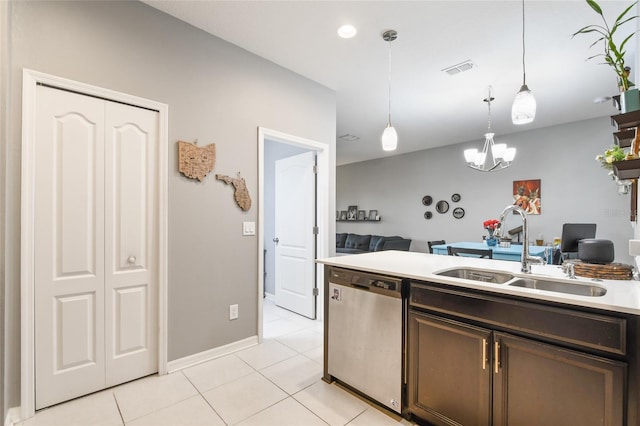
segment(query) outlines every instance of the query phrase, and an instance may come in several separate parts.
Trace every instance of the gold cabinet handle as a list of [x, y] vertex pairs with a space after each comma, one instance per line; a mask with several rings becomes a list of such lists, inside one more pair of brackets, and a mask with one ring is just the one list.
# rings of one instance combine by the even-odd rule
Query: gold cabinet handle
[[487, 342], [486, 338], [483, 338], [482, 341], [482, 369], [485, 370], [486, 368], [486, 364], [487, 358], [486, 360], [487, 350]]
[[500, 345], [498, 341], [494, 342], [494, 365], [495, 373], [497, 374], [499, 371], [499, 361], [500, 349]]

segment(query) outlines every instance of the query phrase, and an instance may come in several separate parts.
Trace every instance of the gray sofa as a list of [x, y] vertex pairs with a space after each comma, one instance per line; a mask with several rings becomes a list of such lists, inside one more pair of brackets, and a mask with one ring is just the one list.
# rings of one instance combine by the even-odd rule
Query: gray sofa
[[411, 239], [405, 239], [399, 236], [391, 236], [389, 237], [369, 234], [363, 235], [348, 233], [336, 233], [336, 253], [347, 254], [353, 254], [371, 252], [386, 250], [395, 250], [408, 251], [411, 243]]

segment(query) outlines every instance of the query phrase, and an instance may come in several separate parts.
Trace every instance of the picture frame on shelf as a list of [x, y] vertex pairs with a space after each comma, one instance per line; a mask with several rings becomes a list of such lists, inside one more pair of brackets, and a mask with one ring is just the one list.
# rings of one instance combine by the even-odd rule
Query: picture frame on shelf
[[366, 210], [358, 210], [357, 216], [357, 220], [362, 221], [366, 220], [365, 211]]
[[377, 220], [378, 211], [376, 210], [369, 210], [368, 219], [369, 220], [373, 221]]
[[351, 206], [349, 206], [347, 212], [347, 220], [354, 220], [354, 222], [357, 218], [357, 206], [355, 205]]
[[340, 212], [339, 219], [337, 220], [347, 220], [347, 211], [345, 210], [341, 211]]

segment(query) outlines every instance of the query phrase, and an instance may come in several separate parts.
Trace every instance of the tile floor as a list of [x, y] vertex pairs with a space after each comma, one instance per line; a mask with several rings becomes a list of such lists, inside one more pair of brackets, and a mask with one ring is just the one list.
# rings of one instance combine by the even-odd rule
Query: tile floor
[[130, 426], [247, 425], [301, 426], [326, 425], [340, 425], [361, 426], [411, 424], [405, 420], [388, 414], [334, 384], [330, 385], [321, 380], [323, 352], [323, 328], [321, 322], [310, 320], [275, 306], [272, 301], [264, 300], [264, 340], [262, 344], [163, 376], [151, 376], [40, 411], [32, 418], [22, 422], [20, 426], [125, 425]]

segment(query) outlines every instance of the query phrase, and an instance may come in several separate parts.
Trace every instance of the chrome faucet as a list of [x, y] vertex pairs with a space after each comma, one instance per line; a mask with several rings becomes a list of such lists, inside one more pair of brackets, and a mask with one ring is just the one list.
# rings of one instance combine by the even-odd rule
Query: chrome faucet
[[512, 212], [518, 213], [522, 219], [523, 225], [523, 244], [521, 256], [521, 272], [526, 273], [531, 273], [531, 263], [540, 264], [544, 264], [544, 259], [537, 256], [530, 256], [529, 251], [529, 239], [527, 219], [527, 214], [522, 208], [516, 205], [508, 205], [503, 211], [500, 217], [499, 224], [496, 230], [495, 235], [498, 239], [502, 238], [502, 227], [507, 213]]

